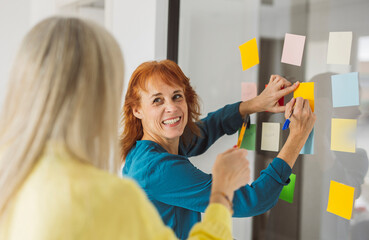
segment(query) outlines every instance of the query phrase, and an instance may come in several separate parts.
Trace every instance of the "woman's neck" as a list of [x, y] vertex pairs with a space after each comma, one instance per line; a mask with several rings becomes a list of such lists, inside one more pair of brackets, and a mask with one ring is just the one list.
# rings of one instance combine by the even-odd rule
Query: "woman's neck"
[[144, 134], [141, 140], [149, 140], [157, 143], [165, 149], [168, 153], [177, 155], [178, 153], [179, 141], [179, 137], [174, 139], [167, 139], [159, 137], [154, 136], [147, 133], [144, 133]]

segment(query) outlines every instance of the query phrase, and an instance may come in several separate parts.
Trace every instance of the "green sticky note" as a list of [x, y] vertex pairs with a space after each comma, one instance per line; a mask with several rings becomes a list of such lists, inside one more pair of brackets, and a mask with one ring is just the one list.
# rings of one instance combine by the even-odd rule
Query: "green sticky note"
[[295, 184], [296, 175], [292, 173], [290, 176], [290, 183], [288, 185], [284, 186], [279, 197], [281, 199], [290, 203], [293, 203], [293, 198], [294, 194]]
[[[251, 150], [255, 151], [256, 133], [256, 124], [250, 124], [250, 128], [246, 129], [240, 148], [247, 149], [247, 150]], [[238, 134], [239, 136], [240, 130], [240, 129], [239, 129]]]

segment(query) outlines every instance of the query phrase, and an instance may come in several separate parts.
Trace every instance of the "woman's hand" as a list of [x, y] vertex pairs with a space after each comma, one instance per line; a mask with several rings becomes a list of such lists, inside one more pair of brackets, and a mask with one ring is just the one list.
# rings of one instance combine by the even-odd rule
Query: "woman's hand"
[[292, 85], [289, 81], [288, 81], [284, 78], [278, 75], [272, 75], [269, 82], [267, 87], [262, 91], [260, 95], [256, 97], [262, 110], [262, 111], [275, 112], [273, 113], [284, 112], [285, 110], [285, 106], [280, 106], [278, 101], [283, 97], [291, 93], [296, 90], [299, 84], [299, 81]]
[[290, 133], [288, 138], [282, 149], [278, 155], [278, 157], [284, 160], [292, 168], [313, 127], [316, 120], [316, 115], [312, 111], [309, 104], [309, 101], [300, 97], [297, 98], [293, 98], [286, 106], [285, 116], [286, 120], [291, 114], [293, 109], [293, 113], [290, 119], [290, 123], [289, 125]]
[[[216, 202], [221, 203], [231, 208], [229, 205], [228, 200], [232, 202], [234, 191], [247, 184], [250, 180], [250, 176], [249, 161], [246, 159], [247, 151], [244, 149], [233, 148], [228, 150], [225, 152], [218, 155], [214, 164], [212, 171], [213, 175], [212, 192], [210, 202]], [[225, 194], [229, 199], [227, 200], [221, 195], [219, 193]]]
[[246, 114], [252, 114], [252, 113], [265, 111], [277, 113], [285, 111], [286, 106], [280, 106], [278, 101], [283, 97], [291, 93], [296, 90], [299, 85], [299, 81], [292, 85], [292, 84], [284, 78], [278, 75], [272, 75], [269, 82], [267, 87], [262, 91], [260, 95], [248, 101], [242, 102], [239, 109], [241, 116], [243, 116]]
[[290, 137], [297, 137], [299, 136], [307, 139], [314, 125], [316, 119], [316, 115], [312, 111], [310, 107], [308, 99], [304, 99], [301, 97], [293, 98], [286, 106], [285, 116], [286, 120], [289, 116], [293, 108], [293, 113], [290, 119], [290, 123], [289, 127], [290, 131]]

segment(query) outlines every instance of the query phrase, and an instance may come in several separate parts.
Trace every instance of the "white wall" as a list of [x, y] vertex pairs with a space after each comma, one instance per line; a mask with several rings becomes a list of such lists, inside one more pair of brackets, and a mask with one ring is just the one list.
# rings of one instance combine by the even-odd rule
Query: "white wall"
[[8, 78], [15, 56], [23, 38], [33, 25], [42, 19], [53, 14], [55, 11], [55, 6], [54, 1], [46, 0], [0, 0], [0, 74], [0, 111], [2, 106], [5, 95]]
[[6, 85], [8, 78], [11, 66], [17, 50], [23, 37], [26, 33], [29, 27], [30, 11], [30, 4], [29, 0], [14, 0], [10, 1], [6, 0], [0, 0], [0, 58], [0, 110], [3, 103], [3, 99], [6, 91]]
[[[125, 62], [125, 89], [131, 75], [135, 68], [143, 62], [158, 59], [166, 59], [167, 36], [168, 0], [105, 0], [105, 16], [97, 9], [91, 9], [82, 8], [74, 14], [81, 15], [88, 18], [94, 11], [98, 22], [103, 22], [105, 17], [105, 24], [115, 37], [121, 46]], [[12, 60], [23, 37], [32, 26], [41, 20], [55, 14], [63, 14], [67, 13], [64, 8], [61, 12], [54, 0], [11, 0], [13, 1], [0, 0], [0, 27], [2, 36], [0, 38], [0, 107], [1, 107], [5, 86]], [[73, 14], [71, 11], [67, 14]]]
[[55, 14], [56, 12], [56, 7], [55, 0], [28, 0], [31, 2], [29, 12], [30, 10], [30, 26], [34, 25], [43, 19]]
[[137, 0], [133, 1], [129, 0], [113, 0], [112, 7], [112, 33], [117, 39], [122, 49], [125, 62], [125, 91], [130, 77], [135, 69], [143, 62], [158, 59], [166, 59], [166, 54], [167, 36], [168, 0]]

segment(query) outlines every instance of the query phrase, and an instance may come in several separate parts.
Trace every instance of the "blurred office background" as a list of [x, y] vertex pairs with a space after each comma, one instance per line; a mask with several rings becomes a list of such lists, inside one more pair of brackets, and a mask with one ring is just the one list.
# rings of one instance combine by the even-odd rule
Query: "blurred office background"
[[[125, 61], [125, 87], [133, 70], [142, 62], [169, 58], [177, 62], [192, 82], [202, 101], [203, 116], [223, 105], [241, 100], [241, 82], [256, 82], [260, 94], [272, 74], [280, 74], [292, 81], [315, 82], [315, 110], [316, 116], [314, 155], [300, 155], [293, 171], [297, 176], [293, 204], [279, 200], [275, 208], [260, 216], [233, 220], [234, 238], [239, 239], [311, 240], [360, 239], [369, 239], [369, 178], [368, 169], [369, 133], [369, 27], [369, 1], [365, 0], [162, 0], [0, 0], [0, 108], [2, 103], [12, 61], [22, 38], [33, 25], [42, 19], [51, 15], [74, 15], [90, 19], [106, 27], [117, 39], [122, 49]], [[350, 72], [359, 72], [360, 94], [360, 107], [332, 108], [330, 75]], [[357, 119], [357, 149], [355, 154], [330, 151], [330, 122], [332, 117]], [[355, 200], [352, 219], [347, 220], [326, 211], [330, 179], [355, 187]], [[353, 38], [350, 65], [330, 65], [326, 62], [329, 31], [353, 31]], [[251, 163], [254, 180], [258, 175], [278, 153], [260, 150], [261, 122], [284, 122], [283, 114], [262, 113], [252, 115], [252, 122], [258, 125], [256, 151], [249, 151], [248, 157]], [[301, 67], [280, 63], [285, 33], [297, 34], [306, 36], [304, 55]], [[191, 159], [194, 165], [209, 173], [216, 156], [236, 143], [237, 135], [223, 137], [204, 155]], [[258, 43], [260, 64], [243, 72], [238, 46], [255, 37]], [[281, 145], [287, 137], [287, 133], [281, 133]]]

